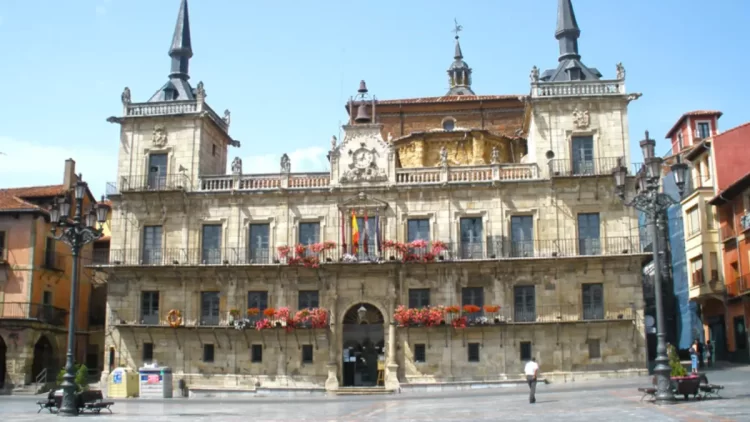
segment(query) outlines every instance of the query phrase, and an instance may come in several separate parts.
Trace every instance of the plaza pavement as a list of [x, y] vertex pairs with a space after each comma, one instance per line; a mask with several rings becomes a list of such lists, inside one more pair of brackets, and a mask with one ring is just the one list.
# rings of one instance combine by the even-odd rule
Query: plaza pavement
[[[707, 372], [710, 381], [727, 387], [722, 393], [723, 399], [681, 401], [671, 406], [656, 406], [645, 401], [641, 402], [636, 388], [650, 383], [650, 377], [543, 385], [538, 386], [537, 404], [528, 404], [528, 390], [524, 387], [445, 392], [428, 394], [404, 394], [385, 396], [361, 396], [302, 398], [194, 399], [145, 400], [139, 399], [115, 400], [114, 414], [85, 415], [78, 418], [85, 421], [129, 421], [145, 422], [176, 421], [389, 421], [616, 421], [715, 421], [719, 422], [750, 421], [750, 367], [736, 367], [728, 369]], [[57, 416], [44, 411], [37, 415], [35, 402], [41, 396], [29, 397], [0, 396], [0, 421], [37, 421], [54, 420]]]

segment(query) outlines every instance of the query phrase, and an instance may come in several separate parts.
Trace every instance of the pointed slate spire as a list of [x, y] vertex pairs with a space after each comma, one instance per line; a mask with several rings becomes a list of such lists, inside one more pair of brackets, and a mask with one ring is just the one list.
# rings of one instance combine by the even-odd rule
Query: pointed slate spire
[[558, 60], [561, 62], [567, 59], [580, 59], [577, 41], [580, 35], [580, 30], [577, 23], [571, 0], [559, 0], [558, 4], [557, 21], [557, 27], [555, 36], [559, 41], [560, 56]]
[[463, 57], [458, 34], [456, 34], [455, 39], [456, 40], [455, 44], [455, 48], [454, 59], [458, 60], [463, 59]]
[[186, 0], [182, 0], [180, 7], [169, 54], [172, 59], [170, 78], [177, 78], [185, 80], [189, 79], [189, 60], [193, 55], [190, 32], [188, 5]]

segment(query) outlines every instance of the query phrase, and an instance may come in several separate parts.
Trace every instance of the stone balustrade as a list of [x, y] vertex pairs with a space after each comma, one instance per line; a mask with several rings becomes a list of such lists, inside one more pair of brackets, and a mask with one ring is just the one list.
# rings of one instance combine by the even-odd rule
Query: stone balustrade
[[179, 115], [205, 113], [220, 127], [226, 131], [229, 128], [227, 122], [218, 115], [208, 104], [203, 101], [195, 100], [189, 100], [185, 101], [150, 102], [144, 103], [127, 103], [124, 111], [125, 117], [150, 117]]
[[594, 81], [547, 82], [541, 82], [533, 83], [531, 94], [532, 98], [569, 97], [594, 96], [626, 95], [624, 81], [620, 80], [596, 80]]

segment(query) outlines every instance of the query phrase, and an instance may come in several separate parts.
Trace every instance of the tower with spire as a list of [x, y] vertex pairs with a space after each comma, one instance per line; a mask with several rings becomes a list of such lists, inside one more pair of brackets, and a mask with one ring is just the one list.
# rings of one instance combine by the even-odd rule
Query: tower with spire
[[535, 65], [530, 73], [531, 91], [530, 99], [529, 161], [539, 163], [541, 173], [547, 173], [549, 177], [580, 176], [609, 173], [621, 160], [625, 163], [629, 162], [629, 146], [627, 108], [630, 101], [638, 98], [641, 94], [627, 94], [625, 87], [625, 70], [620, 62], [616, 67], [616, 78], [604, 79], [597, 68], [587, 66], [582, 62], [578, 42], [581, 32], [573, 7], [572, 0], [559, 0], [558, 4], [555, 37], [559, 45], [558, 64], [556, 68], [545, 71], [541, 74]]
[[193, 56], [188, 5], [188, 0], [180, 0], [179, 10], [168, 54], [170, 58], [170, 70], [167, 81], [146, 102], [134, 102], [130, 90], [127, 86], [122, 93], [123, 113], [121, 117], [111, 117], [106, 120], [121, 125], [121, 144], [117, 185], [120, 192], [144, 187], [150, 190], [167, 190], [179, 186], [183, 189], [192, 188], [199, 175], [212, 174], [224, 174], [227, 170], [228, 146], [240, 146], [229, 134], [230, 113], [227, 109], [220, 117], [206, 102], [206, 90], [203, 82], [199, 82], [193, 87], [190, 83], [189, 62]]
[[472, 70], [466, 62], [464, 61], [459, 39], [459, 34], [463, 27], [454, 20], [455, 26], [453, 31], [455, 34], [455, 45], [454, 60], [447, 71], [449, 78], [450, 88], [446, 95], [452, 96], [455, 95], [475, 95], [471, 88], [472, 78]]

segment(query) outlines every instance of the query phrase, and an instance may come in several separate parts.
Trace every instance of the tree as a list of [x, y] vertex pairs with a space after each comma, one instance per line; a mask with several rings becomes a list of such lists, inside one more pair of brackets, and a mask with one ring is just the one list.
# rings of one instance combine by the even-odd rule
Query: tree
[[681, 363], [675, 347], [669, 344], [668, 349], [669, 364], [671, 369], [671, 377], [679, 377], [686, 376], [687, 372]]
[[[75, 365], [76, 373], [74, 382], [75, 382], [77, 392], [88, 391], [89, 388], [88, 383], [88, 369], [85, 365], [81, 364]], [[63, 367], [58, 374], [57, 379], [57, 383], [58, 387], [62, 384], [65, 373], [65, 369]]]

